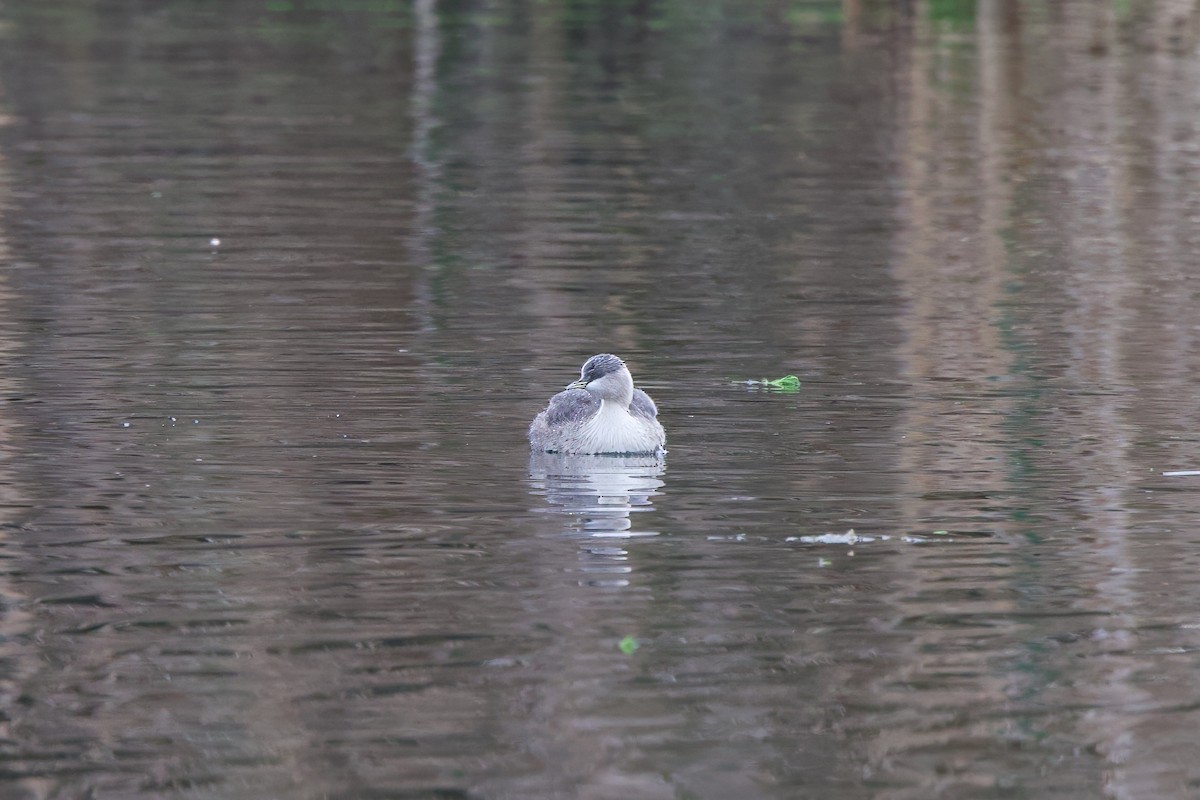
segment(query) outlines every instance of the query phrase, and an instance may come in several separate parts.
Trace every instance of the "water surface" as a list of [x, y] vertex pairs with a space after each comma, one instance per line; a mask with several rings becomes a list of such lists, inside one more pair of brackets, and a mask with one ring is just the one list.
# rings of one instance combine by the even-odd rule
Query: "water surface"
[[[1200, 482], [1162, 472], [1200, 467], [1195, 409], [1200, 357], [1191, 278], [1198, 268], [1197, 21], [1168, 4], [880, 3], [254, 3], [72, 3], [4, 5], [0, 185], [0, 796], [18, 798], [815, 798], [1194, 797], [1200, 782], [1195, 736], [1200, 678]], [[618, 352], [659, 404], [670, 448], [662, 460], [529, 456], [524, 426], [590, 354]], [[800, 392], [766, 391], [745, 381], [797, 374]]]

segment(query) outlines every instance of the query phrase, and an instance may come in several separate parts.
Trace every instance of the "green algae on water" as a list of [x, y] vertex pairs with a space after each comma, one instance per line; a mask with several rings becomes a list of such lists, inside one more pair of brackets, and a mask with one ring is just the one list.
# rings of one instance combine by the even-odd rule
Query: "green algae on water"
[[747, 386], [782, 392], [796, 392], [800, 390], [801, 383], [797, 376], [793, 375], [787, 375], [775, 379], [747, 380], [742, 383]]

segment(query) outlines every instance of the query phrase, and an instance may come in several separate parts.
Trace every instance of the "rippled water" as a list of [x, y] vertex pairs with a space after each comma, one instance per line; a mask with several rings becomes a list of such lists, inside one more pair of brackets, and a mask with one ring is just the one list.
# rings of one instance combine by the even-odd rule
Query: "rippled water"
[[[1200, 478], [1162, 473], [1199, 468], [1200, 323], [1195, 314], [1200, 165], [1198, 19], [1182, 4], [868, 2], [391, 3], [68, 3], [6, 2], [0, 15], [0, 699], [0, 797], [24, 798], [1187, 798], [1200, 791], [1195, 731], [1200, 724]], [[526, 423], [591, 353], [618, 352], [659, 404], [670, 447], [664, 459], [530, 457]], [[795, 373], [797, 393], [746, 383]]]

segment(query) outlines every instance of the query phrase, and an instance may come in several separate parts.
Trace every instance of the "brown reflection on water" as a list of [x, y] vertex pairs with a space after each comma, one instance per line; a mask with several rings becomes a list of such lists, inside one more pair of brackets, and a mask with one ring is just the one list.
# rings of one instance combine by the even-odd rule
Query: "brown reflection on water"
[[[1144, 39], [1124, 40], [1115, 24], [1097, 25], [1090, 48], [1116, 59], [1065, 60], [1053, 66], [1062, 79], [1059, 112], [1067, 123], [1053, 144], [1069, 158], [1062, 166], [1062, 202], [1055, 222], [1064, 230], [1064, 258], [1081, 267], [1070, 271], [1060, 285], [1070, 303], [1061, 322], [1070, 358], [1063, 377], [1072, 385], [1095, 391], [1076, 413], [1058, 421], [1068, 437], [1069, 467], [1086, 488], [1074, 499], [1088, 504], [1091, 533], [1079, 542], [1078, 555], [1099, 566], [1094, 592], [1108, 617], [1099, 632], [1095, 673], [1074, 689], [1097, 708], [1080, 725], [1112, 766], [1105, 787], [1116, 796], [1170, 796], [1197, 778], [1193, 766], [1163, 764], [1161, 754], [1178, 750], [1185, 729], [1196, 721], [1193, 712], [1160, 719], [1139, 709], [1186, 708], [1200, 690], [1191, 664], [1184, 668], [1170, 652], [1194, 652], [1198, 643], [1190, 625], [1169, 624], [1165, 641], [1145, 633], [1151, 617], [1174, 617], [1171, 605], [1159, 606], [1164, 581], [1190, 553], [1189, 536], [1155, 509], [1156, 471], [1169, 467], [1163, 445], [1193, 424], [1180, 419], [1182, 397], [1195, 394], [1195, 328], [1172, 322], [1186, 274], [1195, 270], [1193, 251], [1146, 239], [1143, 223], [1155, 232], [1194, 229], [1194, 202], [1166, 188], [1185, 180], [1194, 198], [1196, 165], [1194, 118], [1196, 103], [1179, 95], [1197, 80], [1194, 59], [1179, 59], [1169, 29], [1187, 32], [1185, 9], [1164, 3], [1151, 11]], [[1198, 507], [1188, 503], [1172, 505], [1194, 517]], [[1067, 18], [1058, 34], [1069, 40], [1072, 19]], [[1144, 96], [1147, 91], [1163, 100], [1148, 109]], [[1157, 208], [1156, 221], [1145, 220], [1146, 205]], [[1179, 376], [1191, 373], [1190, 388], [1180, 386]]]
[[[1195, 638], [1162, 597], [1163, 578], [1191, 556], [1194, 538], [1167, 520], [1153, 497], [1174, 452], [1195, 459], [1189, 398], [1195, 396], [1195, 329], [1185, 308], [1187, 275], [1196, 270], [1194, 251], [1177, 240], [1194, 230], [1194, 100], [1182, 100], [1183, 87], [1196, 85], [1195, 62], [1178, 56], [1179, 38], [1192, 35], [1191, 10], [1160, 3], [1136, 28], [1091, 4], [1066, 3], [1047, 18], [1028, 5], [980, 2], [968, 51], [936, 34], [927, 12], [915, 14], [905, 99], [901, 251], [894, 272], [910, 302], [901, 318], [907, 337], [898, 353], [915, 391], [899, 429], [907, 525], [918, 532], [940, 522], [951, 531], [999, 536], [989, 560], [1019, 590], [953, 607], [955, 618], [986, 620], [986, 627], [926, 630], [912, 640], [911, 671], [882, 684], [909, 688], [918, 673], [942, 670], [969, 677], [961, 703], [991, 697], [1062, 702], [1067, 694], [1089, 709], [1072, 723], [1045, 725], [1047, 739], [1079, 737], [1105, 757], [1104, 773], [1091, 776], [1115, 796], [1180, 796], [1194, 775], [1189, 766], [1168, 767], [1156, 754], [1180, 748], [1191, 712], [1153, 723], [1142, 708], [1188, 708], [1197, 689], [1191, 658], [1166, 655], [1194, 652]], [[964, 785], [989, 783], [997, 766], [973, 750], [954, 762], [954, 747], [996, 730], [984, 716], [976, 726], [938, 723], [938, 712], [954, 705], [942, 684], [925, 698], [925, 734], [881, 735], [871, 758], [881, 765], [930, 747]], [[1086, 643], [1069, 685], [1036, 677], [1047, 659], [1037, 655], [1039, 628], [1016, 622], [1033, 610], [1028, 592], [1047, 586], [1071, 587], [1082, 626], [1068, 636]], [[938, 569], [916, 549], [897, 559], [904, 606], [936, 584], [946, 591], [970, 576], [961, 557]], [[956, 507], [972, 496], [989, 497], [992, 513], [960, 517]], [[1055, 559], [1029, 573], [1028, 549], [1044, 553], [1045, 536], [1053, 543]], [[1021, 672], [998, 671], [1016, 646], [1032, 649], [1013, 663]], [[1194, 520], [1195, 506], [1170, 500], [1178, 520]], [[1150, 617], [1158, 617], [1173, 633], [1147, 636]], [[973, 89], [968, 93], [938, 80], [943, 75]], [[921, 695], [907, 694], [906, 704], [922, 707]]]
[[[897, 75], [900, 104], [898, 126], [901, 230], [892, 269], [903, 301], [898, 319], [905, 336], [896, 353], [908, 395], [895, 429], [901, 492], [898, 511], [901, 528], [937, 543], [939, 536], [961, 537], [959, 546], [926, 545], [899, 549], [891, 563], [894, 577], [888, 602], [898, 611], [890, 625], [911, 633], [899, 647], [898, 667], [872, 679], [870, 706], [893, 707], [903, 726], [885, 728], [866, 748], [869, 768], [925, 789], [881, 792], [879, 797], [915, 797], [928, 789], [929, 772], [945, 770], [945, 785], [986, 787], [994, 783], [998, 764], [985, 743], [996, 736], [995, 723], [984, 713], [974, 720], [961, 713], [973, 704], [1002, 702], [1020, 680], [996, 663], [1021, 631], [1013, 616], [1021, 607], [1010, 585], [1020, 579], [1013, 572], [1008, 498], [1015, 494], [1008, 431], [1022, 377], [1014, 374], [1015, 356], [1004, 340], [1005, 286], [1013, 279], [1002, 232], [1008, 225], [1013, 203], [1010, 156], [1018, 142], [1012, 99], [1022, 80], [1005, 33], [1017, 24], [1011, 5], [983, 2], [977, 6], [972, 49], [938, 36], [927, 5], [919, 6], [905, 35], [912, 37]], [[970, 93], [949, 81], [973, 85]]]

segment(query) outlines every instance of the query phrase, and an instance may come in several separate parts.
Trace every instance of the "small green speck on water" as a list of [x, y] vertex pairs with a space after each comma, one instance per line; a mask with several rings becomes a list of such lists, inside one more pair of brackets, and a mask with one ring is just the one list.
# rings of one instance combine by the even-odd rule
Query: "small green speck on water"
[[947, 530], [935, 530], [930, 533], [933, 535], [937, 535], [942, 536], [950, 534]]
[[626, 636], [619, 642], [618, 647], [625, 655], [630, 655], [638, 649], [639, 645], [637, 639], [632, 636]]

